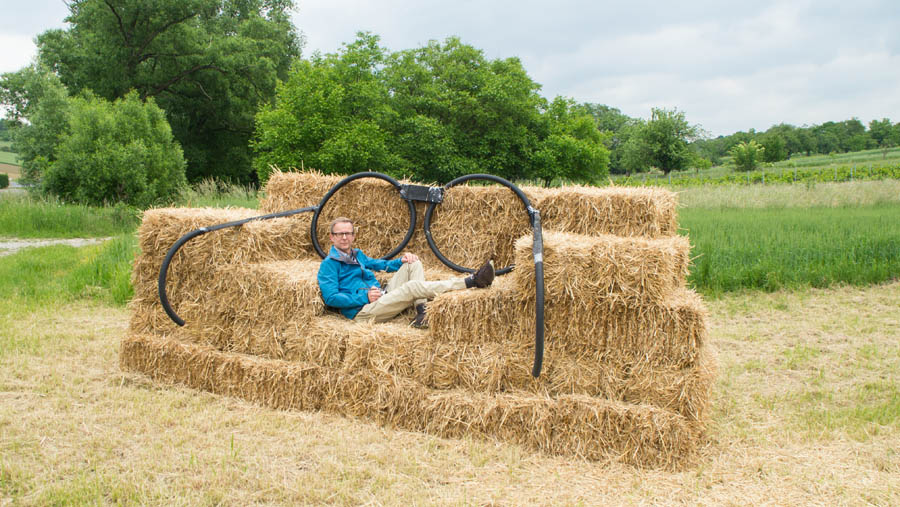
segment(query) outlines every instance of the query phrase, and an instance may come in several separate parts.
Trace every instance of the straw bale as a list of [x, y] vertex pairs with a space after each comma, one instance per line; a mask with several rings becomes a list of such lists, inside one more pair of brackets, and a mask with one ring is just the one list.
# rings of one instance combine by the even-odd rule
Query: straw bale
[[[167, 275], [167, 295], [174, 309], [185, 321], [191, 305], [207, 309], [210, 297], [206, 289], [212, 284], [217, 265], [300, 258], [319, 258], [313, 252], [308, 235], [309, 213], [299, 216], [251, 222], [239, 227], [214, 231], [196, 237], [182, 247], [172, 260]], [[182, 235], [202, 227], [259, 215], [254, 210], [172, 209], [147, 210], [138, 233], [142, 253], [135, 260], [132, 277], [136, 297], [148, 302], [156, 300], [157, 310], [162, 318], [167, 319], [158, 303], [157, 286], [160, 267], [168, 250]], [[152, 322], [158, 322], [167, 329], [169, 325], [154, 318]]]
[[[677, 231], [676, 194], [664, 189], [646, 188], [568, 186], [557, 189], [523, 186], [522, 190], [537, 209], [541, 210], [544, 229], [590, 235], [612, 234], [626, 236], [662, 237], [674, 235]], [[476, 267], [492, 254], [500, 268], [514, 261], [513, 244], [515, 239], [530, 231], [528, 216], [523, 205], [512, 191], [502, 185], [456, 185], [446, 193], [444, 202], [435, 208], [432, 224], [433, 237], [441, 251], [450, 260], [467, 267]], [[318, 231], [320, 244], [328, 244], [326, 225], [335, 217], [343, 215], [359, 221], [360, 231], [358, 246], [371, 255], [382, 256], [402, 241], [408, 226], [407, 206], [388, 182], [374, 178], [364, 178], [350, 183], [334, 195], [320, 217]], [[261, 202], [261, 211], [267, 213], [316, 205], [342, 176], [328, 176], [313, 172], [289, 173], [275, 172], [266, 186], [267, 197]], [[409, 247], [431, 264], [438, 261], [431, 252], [423, 233], [425, 203], [416, 203], [417, 223]]]
[[[195, 323], [206, 343], [216, 344], [215, 336], [220, 336], [220, 329], [231, 330], [230, 342], [225, 350], [236, 350], [246, 353], [279, 357], [284, 356], [284, 345], [278, 338], [277, 330], [282, 330], [289, 321], [305, 322], [314, 316], [324, 314], [325, 308], [316, 280], [319, 262], [308, 260], [280, 261], [255, 264], [227, 264], [216, 268], [215, 276], [207, 290], [216, 295], [210, 306], [207, 316]], [[258, 332], [266, 329], [275, 332]]]
[[[207, 290], [215, 298], [209, 298], [201, 314], [191, 316], [184, 329], [192, 334], [191, 341], [208, 344], [225, 351], [234, 351], [275, 358], [296, 358], [300, 352], [309, 359], [343, 357], [333, 350], [343, 350], [343, 345], [333, 345], [324, 350], [318, 336], [333, 337], [333, 328], [326, 324], [311, 323], [311, 318], [325, 315], [326, 309], [316, 280], [320, 261], [298, 260], [251, 264], [226, 264], [217, 268], [215, 276]], [[447, 275], [446, 271], [428, 269], [425, 274], [429, 280]], [[304, 343], [303, 335], [315, 336], [318, 343], [311, 347]], [[385, 284], [392, 273], [378, 272]], [[135, 331], [151, 331], [155, 327], [142, 327]]]
[[121, 369], [143, 373], [160, 382], [175, 383], [219, 394], [238, 397], [269, 407], [287, 409], [317, 410], [323, 407], [330, 388], [324, 382], [327, 378], [320, 367], [308, 364], [281, 362], [275, 369], [272, 362], [238, 354], [218, 352], [210, 347], [186, 343], [162, 336], [146, 334], [128, 334], [121, 342], [119, 358]]
[[265, 187], [265, 197], [260, 201], [259, 208], [262, 213], [271, 213], [317, 205], [327, 192], [345, 176], [341, 175], [326, 175], [316, 171], [296, 172], [284, 172], [277, 170], [271, 173]]
[[[513, 263], [515, 239], [529, 230], [529, 221], [524, 206], [512, 191], [500, 185], [484, 186], [459, 185], [446, 192], [443, 203], [436, 207], [432, 222], [433, 237], [443, 255], [457, 264], [474, 268], [493, 256], [499, 268]], [[317, 234], [321, 245], [329, 244], [327, 226], [334, 217], [345, 216], [354, 220], [359, 228], [356, 245], [372, 257], [382, 256], [398, 245], [405, 236], [409, 225], [408, 206], [391, 184], [376, 178], [364, 178], [348, 184], [332, 196], [319, 218]], [[274, 212], [317, 204], [340, 178], [316, 173], [279, 173], [274, 173], [266, 187], [267, 197], [261, 203], [261, 211]], [[407, 250], [417, 253], [429, 266], [443, 265], [431, 251], [424, 234], [425, 203], [416, 202], [417, 223]]]
[[[546, 301], [552, 304], [564, 304], [586, 309], [594, 308], [599, 301], [632, 304], [660, 302], [675, 289], [683, 287], [688, 273], [690, 245], [686, 237], [676, 236], [652, 239], [606, 235], [588, 236], [557, 232], [544, 232], [543, 237], [543, 258]], [[516, 269], [514, 273], [518, 291], [523, 299], [535, 297], [535, 279], [532, 252], [533, 236], [521, 237], [516, 243]]]
[[[494, 343], [451, 343], [434, 340], [431, 336], [402, 324], [358, 325], [345, 320], [346, 353], [343, 366], [345, 370], [372, 370], [399, 375], [434, 389], [451, 389], [462, 388], [477, 392], [496, 393], [514, 390], [554, 396], [565, 394], [579, 394], [653, 405], [671, 410], [692, 420], [700, 420], [709, 400], [709, 393], [715, 370], [715, 359], [707, 343], [698, 352], [696, 361], [688, 366], [658, 365], [641, 359], [630, 361], [610, 361], [602, 354], [571, 354], [559, 349], [553, 341], [546, 344], [542, 375], [536, 379], [531, 375], [534, 353], [533, 343], [502, 341]], [[316, 330], [310, 329], [309, 339], [318, 341]]]
[[608, 234], [622, 236], [639, 236], [654, 238], [676, 235], [677, 231], [677, 194], [664, 189], [640, 187], [605, 187], [568, 186], [547, 191], [532, 204], [541, 211], [542, 225], [547, 230], [589, 235]]
[[436, 341], [426, 332], [409, 327], [403, 320], [379, 324], [356, 323], [333, 313], [306, 320], [295, 319], [280, 325], [248, 326], [249, 331], [242, 330], [240, 324], [223, 328], [211, 339], [204, 335], [198, 336], [190, 324], [169, 334], [173, 339], [210, 345], [220, 350], [255, 354], [263, 357], [311, 363], [350, 372], [364, 370], [378, 371], [406, 377], [434, 390], [464, 388], [474, 391], [495, 393], [515, 390], [554, 395], [575, 393], [660, 406], [693, 420], [699, 420], [708, 402], [715, 364], [705, 345], [699, 352], [698, 362], [686, 367], [660, 366], [643, 361], [626, 362], [609, 360], [601, 354], [573, 355], [560, 350], [552, 340], [547, 342], [542, 375], [537, 379], [532, 378], [533, 343], [502, 341], [495, 343], [451, 343]]
[[[663, 301], [638, 305], [627, 305], [618, 301], [594, 300], [592, 306], [554, 303], [552, 299], [545, 301], [545, 340], [547, 348], [578, 356], [589, 354], [597, 356], [598, 360], [630, 364], [640, 360], [651, 364], [685, 367], [693, 364], [699, 353], [699, 349], [707, 340], [707, 325], [708, 313], [698, 295], [689, 289], [673, 290]], [[448, 292], [437, 297], [428, 305], [431, 334], [435, 341], [454, 345], [509, 342], [533, 347], [535, 332], [535, 303], [533, 293], [528, 300], [522, 301], [523, 294], [517, 292], [516, 281], [508, 277], [497, 278], [491, 288], [479, 290]]]
[[457, 437], [474, 434], [523, 445], [539, 451], [596, 460], [615, 459], [641, 466], [674, 467], [691, 455], [701, 441], [701, 427], [674, 413], [654, 407], [600, 399], [581, 395], [566, 395], [556, 398], [516, 392], [492, 396], [464, 390], [434, 391], [401, 377], [371, 370], [340, 371], [303, 363], [259, 359], [151, 335], [128, 335], [121, 343], [120, 364], [123, 369], [145, 373], [158, 381], [173, 382], [226, 395], [239, 397], [271, 407], [297, 409], [323, 409], [416, 431], [423, 431], [443, 437]]
[[448, 437], [459, 437], [475, 434], [520, 444], [552, 454], [569, 455], [591, 460], [617, 460], [641, 466], [674, 468], [694, 452], [701, 440], [700, 428], [679, 415], [650, 406], [629, 404], [578, 395], [567, 395], [553, 398], [517, 393], [489, 396], [460, 391], [433, 393], [419, 416], [426, 432]]

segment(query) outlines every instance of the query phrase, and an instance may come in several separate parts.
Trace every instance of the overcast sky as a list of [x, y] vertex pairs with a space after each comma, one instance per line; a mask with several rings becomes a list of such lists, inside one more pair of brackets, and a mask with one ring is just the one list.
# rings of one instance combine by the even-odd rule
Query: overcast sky
[[[605, 1], [375, 0], [299, 0], [293, 23], [306, 36], [305, 57], [314, 51], [335, 52], [359, 30], [375, 32], [389, 50], [409, 49], [453, 35], [484, 52], [488, 59], [518, 57], [548, 99], [562, 94], [576, 100], [610, 105], [633, 117], [648, 118], [652, 107], [678, 108], [713, 136], [754, 128], [760, 131], [780, 122], [801, 126], [856, 117], [865, 123], [884, 117], [900, 122], [900, 0], [867, 1], [771, 1], [741, 2], [694, 0], [678, 2]], [[35, 53], [33, 37], [45, 30], [62, 26], [67, 10], [62, 0], [0, 0], [0, 72], [14, 71], [29, 63]]]

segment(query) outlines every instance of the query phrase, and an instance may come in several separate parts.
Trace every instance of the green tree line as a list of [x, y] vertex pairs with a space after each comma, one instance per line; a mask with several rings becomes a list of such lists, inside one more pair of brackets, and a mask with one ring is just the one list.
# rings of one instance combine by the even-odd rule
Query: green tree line
[[893, 124], [889, 118], [876, 119], [869, 122], [868, 129], [857, 117], [839, 122], [830, 121], [817, 125], [798, 127], [783, 123], [771, 127], [764, 132], [757, 132], [751, 128], [748, 132], [739, 132], [726, 136], [719, 136], [713, 139], [703, 139], [695, 141], [692, 145], [698, 155], [718, 165], [726, 155], [733, 154], [735, 147], [754, 143], [761, 147], [760, 153], [762, 162], [776, 162], [789, 159], [793, 155], [804, 155], [842, 153], [880, 148], [886, 150], [891, 147], [900, 145], [900, 123]]

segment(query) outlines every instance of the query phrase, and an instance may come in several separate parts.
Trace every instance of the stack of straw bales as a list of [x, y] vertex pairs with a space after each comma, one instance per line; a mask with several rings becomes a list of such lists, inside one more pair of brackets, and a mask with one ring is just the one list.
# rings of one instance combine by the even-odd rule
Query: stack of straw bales
[[[689, 242], [677, 234], [675, 194], [659, 189], [565, 187], [561, 189], [522, 188], [544, 219], [546, 345], [543, 374], [533, 379], [535, 293], [530, 231], [523, 204], [504, 186], [455, 186], [435, 212], [432, 234], [445, 257], [471, 268], [493, 256], [498, 266], [516, 264], [513, 273], [497, 279], [492, 288], [445, 293], [429, 304], [430, 330], [409, 328], [407, 315], [385, 324], [357, 324], [325, 310], [316, 281], [319, 260], [309, 239], [310, 214], [258, 222], [202, 235], [182, 248], [169, 267], [168, 297], [187, 324], [180, 329], [168, 320], [158, 301], [156, 282], [165, 253], [178, 238], [196, 228], [272, 212], [315, 205], [340, 178], [313, 173], [275, 173], [270, 180], [260, 210], [159, 209], [146, 212], [140, 231], [141, 254], [135, 263], [131, 324], [119, 354], [122, 367], [163, 381], [179, 383], [280, 408], [325, 410], [446, 437], [474, 434], [524, 445], [541, 451], [596, 460], [616, 459], [641, 466], [676, 467], [686, 462], [701, 443], [715, 367], [715, 355], [707, 340], [706, 312], [699, 297], [684, 286], [689, 262]], [[335, 194], [319, 219], [319, 243], [328, 246], [327, 225], [336, 215], [353, 217], [360, 228], [356, 244], [372, 256], [388, 252], [406, 235], [409, 210], [391, 185], [375, 178], [354, 181]], [[444, 268], [429, 250], [421, 226], [426, 206], [417, 202], [418, 227], [407, 250], [418, 253], [428, 267], [428, 278], [461, 276]]]

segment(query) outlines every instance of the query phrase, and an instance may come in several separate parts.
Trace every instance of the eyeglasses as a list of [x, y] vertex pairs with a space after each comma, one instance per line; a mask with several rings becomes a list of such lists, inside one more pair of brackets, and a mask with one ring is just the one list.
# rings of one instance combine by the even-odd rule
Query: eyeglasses
[[355, 232], [332, 232], [331, 235], [337, 237], [341, 238], [345, 238], [354, 236]]

